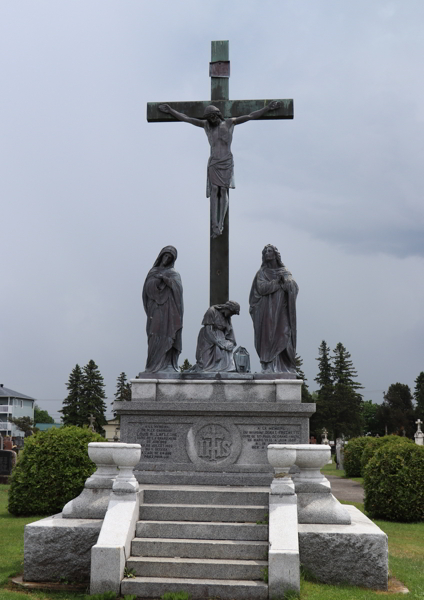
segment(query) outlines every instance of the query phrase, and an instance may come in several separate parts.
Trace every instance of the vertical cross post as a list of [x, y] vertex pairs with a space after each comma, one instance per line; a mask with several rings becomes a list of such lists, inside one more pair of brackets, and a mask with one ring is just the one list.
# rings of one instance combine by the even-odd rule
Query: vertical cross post
[[[210, 239], [210, 306], [225, 303], [229, 298], [229, 206], [227, 212], [225, 219], [223, 233], [218, 237]], [[220, 68], [214, 69], [217, 63], [229, 63], [229, 43], [228, 41], [211, 41], [211, 101], [224, 100], [229, 100], [229, 64], [228, 65], [228, 75], [220, 76], [214, 76], [212, 73], [220, 72]], [[209, 222], [212, 224], [212, 214]], [[210, 235], [212, 232], [212, 226], [211, 224]], [[225, 67], [221, 72], [225, 71]]]

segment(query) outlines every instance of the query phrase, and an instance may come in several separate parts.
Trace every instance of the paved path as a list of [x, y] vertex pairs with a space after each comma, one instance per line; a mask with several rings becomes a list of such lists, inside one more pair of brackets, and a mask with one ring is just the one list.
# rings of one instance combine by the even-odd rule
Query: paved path
[[349, 479], [345, 479], [337, 476], [331, 475], [325, 475], [330, 482], [333, 495], [339, 500], [349, 501], [354, 502], [358, 502], [362, 503], [364, 500], [364, 492], [363, 488], [360, 484]]

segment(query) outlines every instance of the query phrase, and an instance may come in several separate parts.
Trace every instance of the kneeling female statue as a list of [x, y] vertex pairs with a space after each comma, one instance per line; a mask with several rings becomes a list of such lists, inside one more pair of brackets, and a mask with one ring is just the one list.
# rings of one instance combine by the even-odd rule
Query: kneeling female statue
[[267, 245], [262, 252], [262, 264], [254, 279], [251, 290], [249, 300], [250, 307], [249, 311], [253, 320], [256, 350], [259, 356], [263, 373], [284, 372], [296, 374], [295, 358], [296, 354], [296, 302], [298, 287], [291, 274], [282, 262], [280, 254], [275, 246]]
[[233, 315], [238, 315], [240, 311], [240, 307], [237, 302], [227, 301], [226, 303], [212, 306], [206, 311], [198, 337], [196, 353], [196, 364], [192, 371], [229, 372], [236, 371], [233, 355], [236, 344], [234, 332], [231, 321]]
[[174, 268], [174, 264], [177, 257], [177, 250], [172, 246], [167, 246], [162, 249], [147, 276], [144, 284], [142, 296], [144, 308], [147, 315], [147, 321], [146, 328], [148, 340], [148, 353], [145, 370], [147, 372], [170, 371], [178, 371], [178, 358], [181, 352], [182, 346], [183, 302], [183, 289], [180, 275]]

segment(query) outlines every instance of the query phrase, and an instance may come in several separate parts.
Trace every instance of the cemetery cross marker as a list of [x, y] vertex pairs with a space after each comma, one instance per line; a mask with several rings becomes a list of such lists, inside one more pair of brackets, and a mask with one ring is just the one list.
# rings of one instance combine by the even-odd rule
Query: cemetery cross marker
[[[260, 112], [260, 116], [250, 116], [254, 119], [293, 119], [293, 99], [280, 100], [273, 104], [268, 100], [229, 100], [229, 78], [230, 74], [229, 41], [212, 41], [210, 70], [211, 84], [211, 100], [224, 119], [229, 119]], [[227, 207], [222, 233], [216, 231], [217, 213], [219, 219], [219, 207], [215, 215], [211, 192], [211, 212], [210, 216], [211, 224], [210, 257], [210, 306], [224, 303], [229, 300], [229, 216]], [[189, 115], [188, 119], [197, 121], [205, 118], [204, 114], [206, 107], [210, 105], [211, 101], [164, 102], [148, 102], [147, 107], [147, 122], [170, 122], [179, 120], [172, 115], [172, 111], [185, 115]], [[163, 112], [163, 106], [169, 107], [171, 111]]]

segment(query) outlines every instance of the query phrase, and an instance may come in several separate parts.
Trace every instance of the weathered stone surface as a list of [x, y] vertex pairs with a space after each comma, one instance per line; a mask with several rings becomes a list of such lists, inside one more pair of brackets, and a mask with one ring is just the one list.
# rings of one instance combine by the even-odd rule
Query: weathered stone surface
[[141, 539], [135, 538], [132, 543], [132, 556], [146, 556], [167, 557], [206, 558], [255, 560], [267, 560], [269, 543], [265, 541], [209, 540], [171, 539], [145, 538]]
[[62, 519], [60, 514], [30, 524], [25, 527], [24, 542], [24, 581], [58, 581], [61, 577], [73, 581], [90, 581], [91, 548], [97, 541], [103, 520]]
[[269, 562], [268, 572], [269, 594], [269, 598], [282, 598], [287, 590], [300, 591], [300, 569], [297, 512], [297, 498], [289, 488], [288, 493], [279, 494], [271, 493], [269, 500], [269, 539], [270, 545], [268, 558]]
[[[268, 379], [255, 379], [243, 374], [222, 373], [220, 379], [205, 377], [201, 379], [176, 378], [164, 379], [132, 379], [132, 401], [159, 402], [174, 401], [172, 402], [240, 402], [265, 403], [272, 402], [301, 403], [301, 389], [302, 381], [294, 379]], [[117, 403], [116, 408], [120, 408], [123, 403]]]
[[107, 510], [111, 489], [93, 489], [84, 489], [79, 496], [66, 504], [62, 512], [62, 518], [71, 519], [103, 519]]
[[351, 525], [299, 524], [300, 561], [314, 576], [324, 583], [333, 584], [342, 583], [383, 590], [387, 590], [388, 574], [388, 546], [386, 534], [369, 519], [353, 506], [346, 505], [344, 508], [348, 511], [352, 521]]
[[152, 577], [135, 577], [137, 578], [124, 579], [121, 586], [121, 594], [134, 594], [139, 598], [160, 598], [162, 595], [170, 590], [177, 592], [182, 591], [188, 592], [192, 598], [200, 598], [204, 599], [215, 598], [222, 600], [268, 600], [268, 585], [261, 581], [213, 579], [187, 579], [166, 577], [162, 578]]
[[312, 412], [307, 404], [286, 404], [284, 413], [276, 403], [256, 404], [229, 403], [213, 405], [181, 403], [138, 403], [134, 402], [122, 403], [121, 422], [121, 439], [140, 443], [142, 447], [141, 460], [134, 471], [139, 483], [178, 484], [268, 485], [272, 479], [273, 471], [267, 460], [266, 452], [268, 444], [278, 442], [294, 443], [304, 441], [308, 435], [308, 415]]
[[298, 493], [298, 517], [299, 523], [307, 523], [346, 524], [350, 524], [350, 515], [344, 506], [330, 493]]
[[161, 577], [192, 578], [203, 579], [210, 578], [214, 579], [247, 580], [260, 580], [264, 569], [268, 564], [266, 560], [215, 559], [205, 558], [157, 557], [131, 557], [127, 562], [127, 567], [134, 570], [137, 576], [150, 577]]
[[293, 380], [186, 380], [179, 379], [169, 380], [132, 380], [132, 402], [119, 402], [114, 405], [121, 419], [121, 439], [131, 443], [140, 443], [142, 447], [141, 459], [134, 472], [140, 483], [160, 484], [249, 485], [269, 485], [272, 479], [272, 469], [268, 463], [266, 453], [268, 443], [306, 443], [309, 438], [309, 416], [315, 411], [315, 404], [300, 403], [301, 381]]

